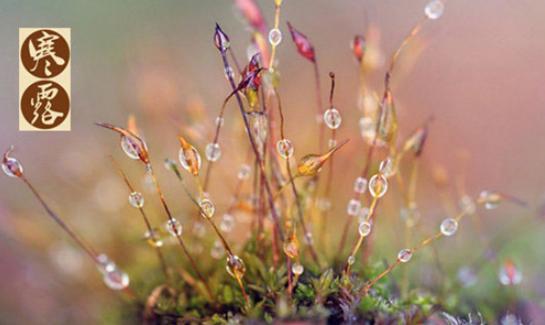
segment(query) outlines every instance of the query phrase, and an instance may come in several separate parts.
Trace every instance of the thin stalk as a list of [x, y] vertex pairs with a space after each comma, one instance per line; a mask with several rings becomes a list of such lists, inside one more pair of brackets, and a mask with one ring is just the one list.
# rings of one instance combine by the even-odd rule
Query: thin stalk
[[[248, 135], [251, 146], [263, 176], [263, 181], [268, 198], [268, 202], [272, 217], [274, 222], [274, 226], [281, 242], [285, 241], [284, 240], [284, 234], [280, 226], [280, 222], [278, 214], [274, 205], [273, 196], [270, 184], [268, 179], [266, 176], [264, 163], [261, 158], [259, 151], [250, 127], [248, 119], [245, 112], [242, 100], [238, 92], [235, 92], [235, 95], [244, 124], [246, 130]], [[228, 68], [229, 64], [225, 53], [221, 52], [224, 68]], [[234, 92], [237, 88], [235, 82], [232, 76], [228, 76], [229, 82]]]
[[[397, 260], [377, 276], [369, 281], [364, 285], [360, 291], [360, 294], [366, 295], [371, 287], [382, 278], [392, 272], [396, 267], [402, 263], [398, 258]], [[440, 231], [428, 237], [423, 240], [413, 248], [409, 249], [413, 255], [428, 245], [441, 238], [445, 236]], [[455, 219], [458, 223], [465, 214], [465, 212], [461, 212]]]
[[[148, 231], [153, 240], [158, 239], [149, 220], [143, 208], [144, 207], [137, 207], [142, 217]], [[122, 177], [129, 191], [130, 194], [136, 191], [130, 182], [127, 176], [117, 162], [112, 158], [111, 158], [114, 165]], [[168, 272], [168, 268], [161, 250], [159, 247], [154, 246], [158, 258], [163, 272], [166, 278], [169, 279], [170, 277]]]
[[[313, 241], [312, 240], [311, 234], [305, 222], [304, 213], [302, 205], [295, 182], [293, 180], [293, 175], [289, 161], [289, 158], [285, 159], [287, 172], [296, 204], [297, 211], [299, 220], [301, 224], [304, 233], [305, 241], [309, 248], [309, 251], [316, 264], [320, 266], [319, 258], [315, 250]], [[281, 103], [280, 96], [276, 88], [275, 93], [277, 101], [279, 114], [280, 118], [280, 128], [281, 138], [285, 139], [284, 121], [284, 117]]]
[[[176, 233], [176, 237], [185, 255], [190, 262], [191, 265], [200, 280], [204, 285], [210, 299], [214, 300], [214, 297], [210, 288], [207, 282], [202, 274], [199, 270], [195, 261], [189, 252], [181, 236]], [[147, 166], [147, 169], [150, 175], [155, 186], [156, 191], [160, 199], [162, 205], [167, 215], [169, 221], [174, 223], [175, 219], [173, 218], [157, 179], [150, 162]]]
[[65, 223], [60, 216], [55, 213], [48, 205], [37, 190], [23, 174], [20, 178], [27, 186], [38, 200], [47, 213], [83, 250], [93, 261], [95, 264], [100, 265], [98, 255], [94, 249], [87, 243]]
[[[329, 198], [330, 195], [334, 169], [334, 158], [332, 155], [329, 162], [328, 174], [326, 179], [326, 183], [324, 193], [324, 198]], [[321, 219], [321, 232], [320, 230], [321, 241], [325, 247], [327, 247], [326, 242], [326, 235], [325, 237], [327, 226], [328, 216], [327, 209], [323, 215]], [[329, 75], [330, 76], [331, 82], [330, 92], [329, 99], [329, 107], [333, 109], [333, 99], [335, 87], [335, 74], [331, 71]], [[336, 129], [331, 129], [331, 138], [332, 143], [336, 144]]]
[[[409, 34], [404, 38], [401, 44], [391, 57], [389, 66], [384, 78], [384, 93], [379, 108], [379, 114], [377, 115], [378, 119], [376, 123], [375, 133], [373, 137], [373, 140], [367, 151], [365, 164], [360, 174], [361, 177], [367, 178], [369, 171], [374, 151], [377, 143], [379, 130], [380, 130], [380, 118], [384, 111], [384, 106], [389, 93], [391, 92], [391, 77], [397, 62], [403, 50], [419, 32], [423, 24], [426, 19], [421, 19], [411, 30]], [[339, 247], [339, 251], [343, 250], [352, 218], [347, 218], [340, 241]], [[358, 199], [359, 195], [355, 192], [354, 198]]]

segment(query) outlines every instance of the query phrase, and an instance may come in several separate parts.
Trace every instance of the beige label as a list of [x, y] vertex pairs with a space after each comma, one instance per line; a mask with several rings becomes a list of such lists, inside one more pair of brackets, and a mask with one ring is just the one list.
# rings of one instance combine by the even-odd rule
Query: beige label
[[70, 28], [19, 28], [19, 131], [69, 131], [71, 127], [71, 107], [70, 102], [71, 84], [71, 63]]

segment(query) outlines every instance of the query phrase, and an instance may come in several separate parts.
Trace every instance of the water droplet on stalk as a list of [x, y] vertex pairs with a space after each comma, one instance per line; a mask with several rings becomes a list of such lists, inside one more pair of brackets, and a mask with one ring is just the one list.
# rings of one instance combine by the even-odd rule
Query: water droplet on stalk
[[234, 217], [231, 215], [226, 213], [226, 214], [223, 215], [220, 224], [220, 229], [225, 232], [231, 232], [234, 226], [235, 222]]
[[425, 14], [429, 19], [434, 20], [435, 20], [441, 17], [444, 11], [444, 7], [445, 7], [442, 1], [440, 0], [432, 0], [426, 5], [425, 10]]
[[291, 141], [287, 139], [282, 139], [277, 142], [277, 150], [280, 155], [282, 158], [286, 159], [290, 158], [293, 154], [294, 152], [294, 148]]
[[231, 255], [227, 257], [227, 259], [226, 270], [230, 276], [240, 279], [245, 275], [246, 269], [245, 265], [242, 259], [235, 255]]
[[204, 198], [199, 201], [200, 211], [201, 216], [209, 219], [213, 217], [215, 212], [215, 206], [213, 202], [209, 199], [208, 198]]
[[282, 39], [282, 33], [279, 29], [275, 28], [274, 28], [270, 30], [268, 37], [269, 43], [274, 46], [276, 46], [281, 43]]
[[292, 266], [292, 270], [293, 274], [297, 275], [297, 276], [301, 275], [304, 271], [304, 267], [300, 264], [298, 263], [294, 263]]
[[370, 233], [372, 229], [372, 224], [366, 221], [364, 221], [360, 223], [358, 229], [359, 235], [362, 237], [368, 236]]
[[237, 175], [238, 179], [242, 180], [246, 180], [249, 179], [251, 171], [251, 167], [247, 164], [242, 164]]
[[217, 143], [208, 143], [205, 149], [205, 153], [208, 161], [210, 161], [214, 162], [220, 159], [221, 155], [221, 149], [219, 144]]
[[443, 220], [440, 226], [440, 230], [443, 235], [446, 236], [451, 236], [455, 234], [458, 228], [458, 223], [455, 219], [451, 218], [446, 218], [448, 219]]
[[386, 178], [383, 174], [379, 173], [372, 176], [370, 180], [368, 185], [370, 194], [375, 198], [380, 198], [386, 194], [388, 187], [388, 182]]
[[144, 205], [144, 198], [141, 192], [133, 192], [131, 193], [130, 194], [128, 200], [131, 206], [132, 206], [135, 208], [142, 208]]
[[367, 179], [363, 177], [357, 177], [354, 183], [354, 192], [361, 194], [365, 193], [368, 183]]
[[339, 128], [342, 122], [342, 118], [338, 110], [334, 108], [329, 108], [331, 109], [328, 109], [324, 112], [323, 119], [325, 123], [328, 128], [333, 130]]
[[114, 262], [109, 259], [105, 254], [98, 255], [98, 270], [102, 273], [104, 282], [107, 287], [113, 290], [122, 290], [128, 287], [130, 280], [128, 275], [117, 267]]
[[409, 261], [412, 257], [413, 252], [409, 249], [403, 249], [398, 253], [398, 257], [397, 258], [399, 262], [405, 263]]
[[182, 227], [181, 223], [177, 220], [173, 218], [173, 219], [168, 220], [166, 223], [165, 228], [173, 237], [177, 237], [182, 235], [183, 228]]
[[361, 208], [361, 203], [360, 201], [355, 199], [351, 199], [348, 203], [347, 208], [347, 214], [351, 216], [357, 216]]
[[20, 162], [15, 158], [9, 156], [12, 151], [15, 149], [12, 145], [4, 154], [2, 162], [2, 169], [5, 174], [10, 177], [21, 177], [23, 174], [23, 168]]

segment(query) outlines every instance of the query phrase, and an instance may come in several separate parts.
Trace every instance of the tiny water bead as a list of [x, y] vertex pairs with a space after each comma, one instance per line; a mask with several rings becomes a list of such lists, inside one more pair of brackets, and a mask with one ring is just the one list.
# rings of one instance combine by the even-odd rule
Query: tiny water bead
[[325, 123], [328, 128], [334, 130], [339, 128], [342, 122], [342, 118], [339, 112], [336, 108], [330, 108], [325, 111], [323, 115], [323, 119]]
[[225, 232], [231, 232], [234, 226], [235, 222], [234, 218], [231, 214], [227, 214], [227, 213], [223, 215], [220, 224], [220, 229]]
[[152, 247], [161, 247], [165, 244], [164, 243], [159, 234], [157, 230], [153, 229], [152, 231], [148, 230], [144, 233], [144, 237], [147, 241]]
[[370, 194], [375, 198], [380, 198], [386, 194], [388, 187], [388, 182], [385, 176], [381, 173], [372, 176], [370, 180], [368, 185]]
[[220, 126], [220, 127], [224, 125], [224, 118], [220, 116], [217, 116], [215, 122], [216, 126]]
[[131, 193], [130, 194], [128, 200], [131, 206], [135, 208], [142, 208], [144, 205], [144, 198], [141, 192], [133, 192]]
[[497, 208], [500, 204], [502, 200], [501, 194], [489, 191], [482, 191], [479, 196], [478, 201], [479, 203], [484, 204], [485, 209], [489, 210]]
[[371, 140], [375, 137], [376, 129], [376, 125], [371, 117], [362, 117], [359, 121], [359, 125], [361, 134], [363, 138], [367, 140]]
[[460, 283], [465, 287], [470, 287], [477, 283], [478, 278], [475, 272], [471, 267], [468, 266], [464, 266], [459, 269], [457, 276]]
[[294, 237], [288, 241], [284, 243], [283, 248], [284, 252], [288, 258], [293, 259], [297, 257], [299, 253], [298, 248], [298, 244], [297, 239], [298, 238]]
[[351, 199], [348, 203], [347, 208], [347, 214], [351, 216], [357, 216], [360, 211], [361, 207], [361, 203], [360, 201], [355, 199]]
[[498, 278], [501, 284], [505, 286], [517, 285], [521, 283], [522, 279], [522, 274], [513, 262], [509, 260], [506, 260], [500, 269], [498, 274]]
[[251, 167], [247, 164], [242, 164], [237, 175], [237, 178], [241, 180], [246, 180], [250, 178], [251, 171]]
[[119, 269], [114, 262], [109, 259], [105, 254], [98, 255], [98, 270], [102, 273], [104, 282], [107, 287], [113, 290], [122, 290], [128, 287], [130, 280], [128, 274]]
[[370, 209], [367, 207], [363, 207], [360, 209], [359, 216], [359, 220], [360, 222], [365, 221], [369, 218]]
[[229, 66], [228, 66], [224, 68], [224, 74], [226, 79], [229, 80], [233, 79], [235, 76], [235, 74], [233, 68]]
[[213, 202], [209, 199], [208, 198], [204, 198], [199, 201], [200, 211], [201, 216], [205, 218], [209, 219], [213, 217], [215, 212], [215, 206]]
[[440, 0], [432, 0], [426, 5], [425, 10], [425, 14], [429, 19], [433, 20], [437, 19], [441, 17], [444, 11], [444, 7], [445, 7], [442, 1]]
[[230, 275], [235, 278], [241, 279], [244, 275], [246, 271], [246, 267], [242, 259], [240, 258], [236, 255], [231, 255], [227, 257], [226, 269], [229, 274]]
[[362, 221], [364, 222], [360, 222], [358, 229], [359, 235], [362, 237], [368, 236], [370, 233], [372, 229], [372, 224], [366, 221]]
[[367, 179], [363, 177], [357, 177], [354, 183], [354, 192], [361, 194], [365, 193], [368, 183]]
[[183, 228], [182, 227], [181, 223], [176, 219], [172, 218], [166, 222], [165, 228], [172, 236], [177, 237], [182, 235]]
[[446, 218], [448, 219], [443, 220], [440, 226], [440, 230], [443, 235], [446, 236], [451, 236], [455, 234], [458, 228], [458, 223], [455, 219], [451, 218]]
[[279, 154], [282, 158], [287, 159], [293, 156], [294, 150], [294, 148], [292, 142], [288, 139], [282, 139], [277, 142], [277, 150]]
[[279, 29], [275, 28], [274, 28], [270, 30], [268, 37], [269, 43], [274, 46], [276, 46], [281, 43], [282, 39], [282, 33]]
[[210, 161], [214, 162], [220, 159], [221, 155], [221, 149], [219, 144], [217, 143], [208, 143], [205, 149], [205, 154], [208, 161]]
[[210, 254], [214, 259], [218, 259], [222, 258], [225, 254], [225, 249], [223, 245], [220, 240], [216, 240], [213, 245], [211, 249]]
[[188, 144], [187, 146], [182, 146], [179, 151], [179, 155], [178, 155], [181, 166], [187, 171], [193, 174], [193, 175], [197, 175], [202, 165], [202, 160], [200, 154], [194, 146]]
[[201, 222], [195, 222], [193, 225], [192, 231], [195, 236], [199, 237], [199, 238], [204, 236], [206, 234], [206, 230], [205, 225]]
[[405, 263], [409, 261], [412, 257], [413, 252], [409, 249], [402, 249], [398, 254], [397, 258], [399, 262]]
[[5, 174], [10, 177], [21, 177], [23, 174], [23, 168], [19, 161], [16, 159], [12, 157], [8, 157], [6, 152], [2, 164], [2, 169]]
[[131, 136], [122, 136], [121, 139], [121, 147], [125, 154], [131, 159], [135, 160], [139, 160], [140, 158], [140, 153], [142, 149], [138, 140], [135, 138]]
[[292, 270], [293, 274], [297, 275], [297, 276], [301, 275], [304, 271], [304, 267], [300, 264], [298, 263], [294, 263], [292, 266]]
[[475, 213], [476, 211], [476, 207], [475, 203], [473, 199], [467, 195], [465, 195], [461, 197], [459, 204], [459, 206], [461, 210], [464, 214], [471, 215]]
[[348, 265], [353, 265], [355, 262], [355, 256], [351, 255], [350, 255], [347, 260]]
[[393, 159], [389, 157], [379, 163], [381, 164], [379, 166], [379, 171], [384, 175], [387, 177], [389, 177], [395, 174], [395, 164]]

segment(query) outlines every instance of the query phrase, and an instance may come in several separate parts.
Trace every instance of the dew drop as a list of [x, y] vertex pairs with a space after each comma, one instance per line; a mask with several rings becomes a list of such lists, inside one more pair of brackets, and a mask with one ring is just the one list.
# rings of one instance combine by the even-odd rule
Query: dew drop
[[490, 210], [497, 208], [500, 204], [502, 200], [501, 194], [489, 191], [482, 191], [479, 196], [478, 201], [479, 203], [484, 204], [485, 209]]
[[233, 68], [229, 66], [228, 66], [224, 68], [224, 75], [227, 80], [230, 80], [234, 78], [235, 76]]
[[353, 265], [355, 262], [355, 257], [352, 255], [350, 255], [347, 260], [348, 265]]
[[365, 237], [369, 235], [372, 229], [372, 224], [366, 221], [364, 221], [360, 223], [358, 229], [359, 234], [361, 237]]
[[380, 173], [372, 176], [370, 180], [368, 185], [370, 194], [375, 198], [380, 198], [386, 194], [388, 187], [388, 182], [385, 176]]
[[277, 150], [281, 157], [285, 159], [291, 158], [294, 152], [294, 148], [291, 141], [287, 139], [282, 139], [277, 142]]
[[274, 46], [276, 46], [281, 43], [282, 39], [282, 33], [279, 29], [275, 28], [274, 28], [270, 30], [268, 37], [269, 43]]
[[452, 218], [448, 218], [444, 220], [443, 220], [440, 226], [440, 230], [443, 235], [446, 236], [451, 236], [455, 234], [457, 230], [458, 226], [458, 222], [454, 219]]
[[205, 218], [209, 219], [213, 217], [215, 212], [215, 206], [213, 202], [209, 199], [208, 198], [204, 198], [199, 201], [200, 211], [201, 216]]
[[102, 273], [104, 282], [107, 287], [113, 290], [122, 290], [128, 287], [130, 280], [128, 274], [124, 272], [117, 267], [114, 262], [109, 259], [105, 254], [98, 255], [98, 270]]
[[140, 158], [139, 154], [141, 150], [140, 146], [138, 142], [134, 137], [128, 136], [122, 136], [121, 139], [121, 147], [125, 154], [131, 159], [135, 160], [139, 160]]
[[213, 245], [211, 251], [210, 255], [211, 253], [212, 258], [217, 259], [219, 259], [223, 257], [225, 253], [225, 250], [223, 244], [218, 240], [216, 240]]
[[442, 1], [440, 0], [432, 0], [426, 5], [425, 10], [425, 14], [429, 19], [434, 20], [435, 20], [441, 17], [444, 11], [444, 7], [445, 7]]
[[467, 195], [465, 195], [461, 197], [459, 204], [460, 208], [464, 214], [471, 215], [475, 213], [476, 211], [476, 207], [475, 203], [473, 199]]
[[251, 167], [247, 164], [242, 164], [237, 175], [238, 179], [242, 180], [246, 180], [249, 179], [251, 171]]
[[505, 286], [517, 285], [521, 283], [522, 279], [522, 274], [513, 262], [509, 260], [507, 260], [500, 269], [498, 274], [498, 278], [501, 284]]
[[157, 230], [153, 229], [154, 230], [147, 230], [144, 234], [144, 238], [147, 240], [148, 244], [152, 246], [153, 247], [161, 247], [165, 244], [164, 243], [159, 234]]
[[214, 162], [220, 159], [221, 155], [221, 149], [219, 144], [217, 143], [210, 143], [206, 145], [205, 151], [206, 157], [208, 161], [210, 161]]
[[357, 177], [354, 183], [354, 192], [361, 194], [365, 193], [368, 183], [367, 179], [363, 177]]
[[395, 167], [394, 162], [392, 158], [388, 157], [380, 163], [379, 168], [379, 170], [384, 176], [389, 177], [395, 174]]
[[220, 126], [220, 127], [224, 125], [224, 118], [219, 116], [217, 116], [215, 122], [216, 126]]
[[173, 219], [168, 220], [165, 225], [165, 229], [174, 237], [177, 237], [182, 235], [182, 233], [183, 229], [181, 224], [177, 219], [171, 218]]
[[246, 267], [242, 259], [240, 258], [236, 255], [231, 255], [227, 257], [226, 269], [229, 275], [230, 275], [235, 278], [239, 279], [243, 277], [246, 271]]
[[304, 271], [304, 267], [300, 264], [298, 263], [294, 263], [292, 266], [292, 270], [293, 274], [297, 275], [297, 276], [301, 275]]
[[10, 177], [19, 177], [23, 175], [23, 168], [19, 161], [15, 158], [11, 157], [7, 157], [5, 156], [2, 163], [2, 169], [5, 174]]
[[195, 222], [193, 225], [192, 231], [194, 235], [200, 238], [201, 238], [206, 234], [206, 230], [205, 225], [201, 222]]
[[325, 123], [328, 128], [333, 130], [339, 128], [342, 122], [342, 118], [338, 110], [334, 108], [330, 108], [325, 111], [323, 115], [323, 119]]
[[348, 203], [347, 208], [347, 214], [351, 216], [357, 216], [361, 208], [361, 203], [360, 201], [355, 199], [351, 199]]
[[220, 224], [220, 229], [225, 232], [230, 232], [233, 230], [235, 222], [234, 218], [231, 214], [227, 214], [227, 213], [223, 215]]
[[128, 200], [131, 206], [135, 208], [142, 208], [144, 205], [144, 198], [141, 192], [133, 192], [131, 193], [130, 194]]
[[399, 262], [405, 263], [409, 261], [412, 257], [413, 252], [409, 249], [403, 249], [398, 253], [398, 257], [397, 258]]
[[180, 148], [178, 157], [181, 165], [183, 169], [195, 175], [196, 175], [201, 168], [202, 164], [202, 160], [200, 154], [197, 149], [192, 146], [191, 145], [188, 149]]

